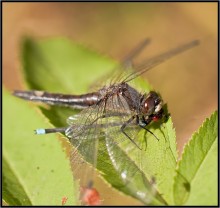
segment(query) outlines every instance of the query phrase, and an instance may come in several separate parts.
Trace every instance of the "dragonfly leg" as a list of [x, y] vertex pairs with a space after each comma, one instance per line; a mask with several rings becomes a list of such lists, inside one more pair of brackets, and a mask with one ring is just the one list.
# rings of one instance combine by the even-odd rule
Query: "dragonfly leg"
[[145, 148], [145, 152], [147, 148], [148, 143], [147, 145], [147, 138], [146, 134], [147, 136], [147, 131], [144, 132], [144, 136]]
[[133, 121], [135, 117], [136, 116], [133, 116], [121, 126], [121, 130], [124, 135], [136, 146], [141, 150], [141, 149], [131, 137], [130, 139], [130, 136], [124, 131], [127, 125]]
[[151, 131], [145, 127], [140, 125], [140, 127], [144, 129], [148, 132], [151, 133], [159, 142], [159, 138]]

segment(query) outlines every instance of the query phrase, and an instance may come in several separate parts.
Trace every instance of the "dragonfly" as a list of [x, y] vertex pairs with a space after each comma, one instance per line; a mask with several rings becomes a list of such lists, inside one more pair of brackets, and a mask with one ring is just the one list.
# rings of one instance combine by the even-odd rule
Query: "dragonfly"
[[[105, 85], [96, 91], [80, 95], [64, 94], [33, 90], [30, 91], [16, 90], [12, 93], [18, 97], [28, 101], [45, 103], [45, 104], [63, 106], [81, 110], [78, 114], [67, 117], [67, 126], [45, 129], [36, 129], [36, 134], [61, 133], [65, 134], [75, 148], [72, 161], [82, 160], [92, 164], [94, 168], [97, 166], [97, 158], [99, 154], [107, 154], [111, 161], [112, 165], [127, 188], [131, 190], [146, 203], [150, 203], [153, 197], [157, 194], [152, 183], [146, 178], [140, 168], [131, 161], [120, 161], [124, 154], [128, 154], [128, 152], [122, 152], [118, 151], [120, 144], [125, 141], [133, 148], [142, 150], [141, 146], [135, 138], [140, 130], [144, 130], [155, 137], [158, 141], [160, 139], [147, 127], [152, 123], [163, 120], [167, 115], [164, 106], [163, 98], [155, 91], [142, 93], [130, 84], [134, 79], [167, 60], [199, 44], [199, 40], [194, 40], [151, 58], [138, 65], [133, 65], [133, 59], [150, 43], [150, 39], [145, 39], [130, 52], [121, 63], [122, 69], [133, 68], [135, 70], [129, 73], [126, 70], [120, 74], [117, 79], [112, 79], [110, 83]], [[82, 186], [82, 190], [81, 199], [83, 204], [90, 205], [91, 198], [95, 198], [95, 204], [100, 204], [99, 196], [93, 184], [93, 176], [90, 176]], [[135, 187], [131, 180], [136, 177], [140, 177], [143, 182], [141, 187]], [[163, 201], [162, 197], [158, 196], [159, 200]], [[129, 171], [125, 168], [132, 167]]]

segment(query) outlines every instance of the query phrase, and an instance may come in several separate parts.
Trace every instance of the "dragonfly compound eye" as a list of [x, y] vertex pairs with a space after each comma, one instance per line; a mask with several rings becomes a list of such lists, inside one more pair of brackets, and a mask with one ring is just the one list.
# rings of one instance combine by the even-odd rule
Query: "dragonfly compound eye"
[[151, 115], [159, 112], [161, 109], [163, 105], [163, 103], [161, 99], [157, 93], [152, 91], [147, 95], [146, 99], [143, 99], [141, 105], [141, 112], [145, 115]]
[[147, 97], [146, 99], [142, 101], [141, 110], [142, 114], [145, 115], [150, 115], [154, 112], [155, 106], [154, 100], [150, 97]]

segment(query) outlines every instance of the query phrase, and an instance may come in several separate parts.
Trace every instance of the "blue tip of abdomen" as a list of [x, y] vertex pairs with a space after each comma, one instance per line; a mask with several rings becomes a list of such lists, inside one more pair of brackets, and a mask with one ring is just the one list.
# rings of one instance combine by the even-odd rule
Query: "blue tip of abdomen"
[[35, 132], [37, 134], [46, 134], [46, 133], [45, 129], [36, 129]]

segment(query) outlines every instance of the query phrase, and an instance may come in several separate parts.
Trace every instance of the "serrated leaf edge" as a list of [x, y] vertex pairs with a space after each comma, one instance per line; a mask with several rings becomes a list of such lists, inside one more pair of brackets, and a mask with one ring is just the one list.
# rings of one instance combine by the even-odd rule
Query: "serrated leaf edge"
[[[217, 112], [219, 112], [217, 110], [213, 112], [210, 117], [208, 117], [204, 120], [202, 124], [197, 131], [194, 132], [187, 143], [185, 143], [182, 154], [180, 158], [177, 163], [176, 169], [176, 173], [174, 177], [174, 182], [173, 187], [175, 184], [176, 179], [178, 176], [177, 171], [179, 168], [182, 162], [182, 160], [187, 152], [187, 149], [191, 146], [192, 142], [194, 142], [195, 139], [197, 135], [199, 135], [204, 127], [210, 123], [208, 122], [212, 120], [214, 116], [217, 116]], [[192, 178], [192, 180], [193, 180], [195, 176], [198, 171], [198, 170], [197, 168], [196, 172]], [[203, 159], [201, 163], [201, 165], [204, 160], [205, 159]], [[214, 142], [216, 140], [215, 138]], [[199, 168], [201, 166], [200, 164]]]

